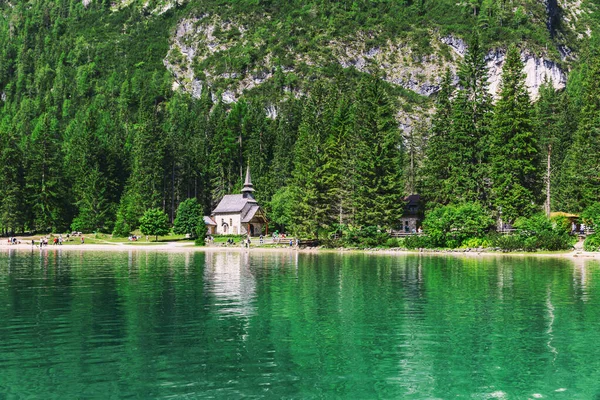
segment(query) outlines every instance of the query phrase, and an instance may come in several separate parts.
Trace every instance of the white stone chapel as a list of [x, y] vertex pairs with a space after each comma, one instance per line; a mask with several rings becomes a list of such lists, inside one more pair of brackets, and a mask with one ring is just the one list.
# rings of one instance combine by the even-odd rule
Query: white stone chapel
[[226, 234], [258, 236], [265, 232], [262, 230], [268, 226], [265, 212], [255, 200], [254, 195], [255, 190], [251, 181], [250, 170], [249, 165], [246, 174], [245, 181], [241, 194], [237, 194], [225, 195], [213, 211], [210, 217], [203, 217], [209, 229], [209, 233], [214, 234]]

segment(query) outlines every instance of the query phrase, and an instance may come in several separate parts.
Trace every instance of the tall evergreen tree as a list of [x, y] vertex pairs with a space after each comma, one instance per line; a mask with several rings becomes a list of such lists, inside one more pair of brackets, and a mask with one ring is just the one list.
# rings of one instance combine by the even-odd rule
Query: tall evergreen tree
[[551, 82], [546, 81], [540, 88], [538, 99], [535, 106], [536, 112], [536, 126], [540, 147], [540, 171], [544, 171], [545, 195], [546, 199], [544, 203], [545, 210], [548, 215], [559, 204], [555, 198], [556, 193], [561, 191], [559, 179], [561, 175], [562, 166], [571, 139], [572, 133], [575, 129], [570, 108], [570, 103], [566, 91], [559, 92], [554, 89]]
[[293, 204], [293, 227], [297, 234], [318, 237], [321, 229], [325, 224], [327, 212], [327, 203], [324, 198], [326, 194], [323, 188], [323, 169], [325, 161], [324, 154], [327, 139], [329, 135], [333, 112], [332, 102], [334, 97], [329, 94], [329, 89], [318, 84], [313, 90], [304, 108], [302, 120], [299, 129], [299, 136], [295, 145], [294, 158], [294, 168], [293, 177], [290, 184], [292, 192]]
[[486, 202], [489, 190], [486, 184], [488, 162], [486, 153], [491, 111], [491, 101], [487, 88], [487, 70], [484, 57], [485, 53], [481, 47], [478, 35], [474, 35], [469, 44], [469, 48], [459, 68], [459, 88], [452, 100], [451, 75], [447, 71], [438, 99], [437, 110], [433, 123], [427, 151], [427, 165], [425, 169], [425, 197], [435, 203], [447, 204], [452, 202], [469, 201], [479, 201]]
[[0, 181], [2, 184], [0, 187], [0, 197], [2, 200], [0, 203], [0, 229], [5, 232], [20, 232], [25, 230], [25, 216], [23, 210], [23, 206], [25, 201], [23, 157], [21, 150], [18, 145], [18, 140], [11, 126], [9, 117], [5, 117], [0, 124], [0, 162], [3, 167], [0, 171]]
[[294, 167], [294, 160], [292, 155], [294, 154], [294, 148], [298, 135], [299, 126], [301, 122], [303, 113], [303, 103], [292, 96], [288, 96], [280, 104], [276, 122], [275, 135], [273, 147], [273, 156], [270, 173], [271, 177], [271, 183], [274, 187], [273, 190], [277, 190], [287, 184], [292, 174]]
[[62, 230], [66, 228], [66, 202], [68, 198], [67, 189], [61, 169], [63, 163], [60, 145], [60, 136], [58, 122], [54, 115], [50, 113], [44, 113], [37, 120], [28, 142], [27, 153], [27, 167], [29, 171], [26, 178], [26, 183], [30, 197], [29, 201], [33, 214], [32, 227], [37, 230], [45, 231], [50, 230]]
[[164, 191], [163, 172], [164, 148], [164, 137], [159, 130], [159, 126], [154, 115], [143, 114], [139, 116], [140, 122], [134, 126], [135, 134], [132, 149], [132, 172], [128, 182], [126, 192], [121, 200], [121, 208], [125, 207], [126, 211], [122, 211], [128, 216], [124, 219], [133, 228], [137, 227], [139, 219], [147, 209], [159, 207], [164, 209], [163, 196]]
[[423, 197], [429, 202], [446, 204], [450, 199], [445, 190], [445, 183], [449, 177], [451, 168], [448, 147], [451, 143], [451, 139], [449, 135], [449, 129], [452, 119], [452, 105], [451, 98], [453, 94], [452, 79], [451, 71], [447, 70], [436, 98], [436, 110], [432, 120], [431, 127], [426, 146], [425, 155], [424, 168], [423, 172], [424, 176], [423, 183], [421, 190]]
[[540, 196], [540, 179], [538, 142], [533, 121], [533, 109], [525, 83], [525, 77], [519, 51], [515, 46], [510, 46], [507, 52], [502, 77], [500, 96], [496, 105], [493, 121], [490, 151], [491, 157], [491, 173], [493, 204], [497, 210], [502, 212], [502, 216], [506, 223], [513, 221], [518, 217], [531, 215], [537, 208], [536, 204]]
[[600, 88], [598, 84], [598, 77], [600, 73], [600, 39], [595, 37], [582, 66], [583, 73], [581, 97], [583, 108], [580, 112], [578, 126], [573, 136], [572, 144], [567, 153], [562, 174], [562, 203], [566, 211], [580, 212], [600, 199]]
[[404, 150], [402, 144], [400, 132], [395, 117], [395, 108], [381, 80], [373, 77], [367, 77], [362, 80], [357, 92], [356, 129], [356, 153], [355, 161], [356, 165], [354, 198], [355, 222], [362, 226], [372, 226], [393, 227], [401, 214], [403, 206], [402, 200], [404, 184], [402, 170]]
[[238, 183], [241, 183], [241, 177], [239, 174], [239, 168], [240, 136], [232, 128], [231, 117], [228, 121], [225, 105], [219, 101], [214, 107], [211, 113], [209, 123], [209, 138], [211, 145], [210, 151], [212, 194], [214, 203], [218, 202], [225, 194], [232, 192]]
[[348, 224], [352, 217], [352, 193], [354, 189], [353, 185], [355, 176], [353, 144], [355, 138], [353, 134], [354, 116], [354, 110], [349, 100], [342, 95], [338, 100], [331, 124], [331, 129], [325, 142], [324, 151], [324, 163], [322, 173], [322, 187], [325, 192], [324, 201], [327, 207], [325, 222], [328, 226]]

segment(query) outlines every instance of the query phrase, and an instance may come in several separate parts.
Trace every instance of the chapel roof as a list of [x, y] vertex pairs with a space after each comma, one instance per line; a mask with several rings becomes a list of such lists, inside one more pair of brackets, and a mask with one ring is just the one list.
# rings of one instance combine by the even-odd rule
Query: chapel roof
[[246, 214], [242, 216], [242, 223], [246, 223], [251, 221], [260, 208], [257, 204], [252, 204], [254, 205], [250, 205], [250, 206], [246, 212]]
[[236, 194], [232, 195], [225, 195], [214, 210], [213, 209], [213, 214], [220, 213], [228, 213], [241, 212], [248, 203], [256, 204], [256, 200], [252, 198], [244, 198], [242, 194]]

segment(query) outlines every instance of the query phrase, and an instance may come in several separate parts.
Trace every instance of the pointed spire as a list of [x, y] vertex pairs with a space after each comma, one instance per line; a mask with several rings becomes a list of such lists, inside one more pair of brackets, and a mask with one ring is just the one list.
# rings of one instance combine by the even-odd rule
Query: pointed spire
[[245, 179], [244, 186], [242, 190], [243, 197], [246, 198], [254, 198], [253, 193], [255, 190], [251, 181], [250, 170], [249, 162], [248, 165]]
[[248, 163], [245, 180], [244, 186], [252, 186], [250, 172], [250, 168], [249, 163]]

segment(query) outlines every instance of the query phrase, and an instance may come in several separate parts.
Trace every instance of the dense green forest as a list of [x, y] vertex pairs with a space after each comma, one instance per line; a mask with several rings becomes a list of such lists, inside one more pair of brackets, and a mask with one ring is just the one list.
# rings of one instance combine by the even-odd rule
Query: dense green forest
[[[597, 84], [600, 65], [600, 44], [577, 30], [595, 26], [595, 13], [583, 13], [577, 26], [569, 26], [538, 1], [454, 1], [398, 0], [360, 1], [202, 0], [174, 3], [112, 3], [108, 1], [42, 0], [5, 2], [0, 5], [0, 226], [3, 232], [96, 231], [124, 233], [137, 228], [145, 210], [158, 207], [173, 221], [179, 203], [195, 197], [208, 214], [223, 194], [240, 191], [243, 169], [250, 164], [258, 198], [275, 225], [306, 237], [339, 230], [340, 225], [395, 227], [403, 207], [402, 197], [419, 192], [432, 210], [436, 205], [474, 202], [496, 216], [500, 209], [508, 222], [541, 211], [546, 197], [546, 178], [551, 179], [551, 209], [578, 213], [600, 199], [600, 91]], [[465, 39], [470, 46], [457, 71], [458, 85], [449, 70], [440, 91], [430, 99], [381, 79], [377, 72], [367, 73], [339, 65], [327, 44], [351, 42], [359, 31], [374, 47], [398, 39], [410, 44], [414, 63], [433, 54], [450, 59], [431, 39], [448, 33]], [[233, 77], [204, 85], [200, 97], [173, 88], [174, 74], [164, 66], [178, 21], [205, 13], [245, 26], [244, 41], [232, 28], [225, 33], [232, 45], [211, 54], [192, 66], [197, 77], [226, 73]], [[559, 92], [544, 84], [535, 103], [526, 89], [517, 45], [559, 60], [559, 47], [568, 45], [574, 56], [564, 61], [571, 70], [567, 87]], [[488, 91], [485, 58], [488, 48], [508, 49], [500, 93], [494, 102]], [[222, 101], [223, 92], [244, 74], [267, 69], [270, 77], [260, 85], [245, 91], [234, 103]], [[415, 123], [408, 129], [399, 127], [398, 113], [411, 114]]]

